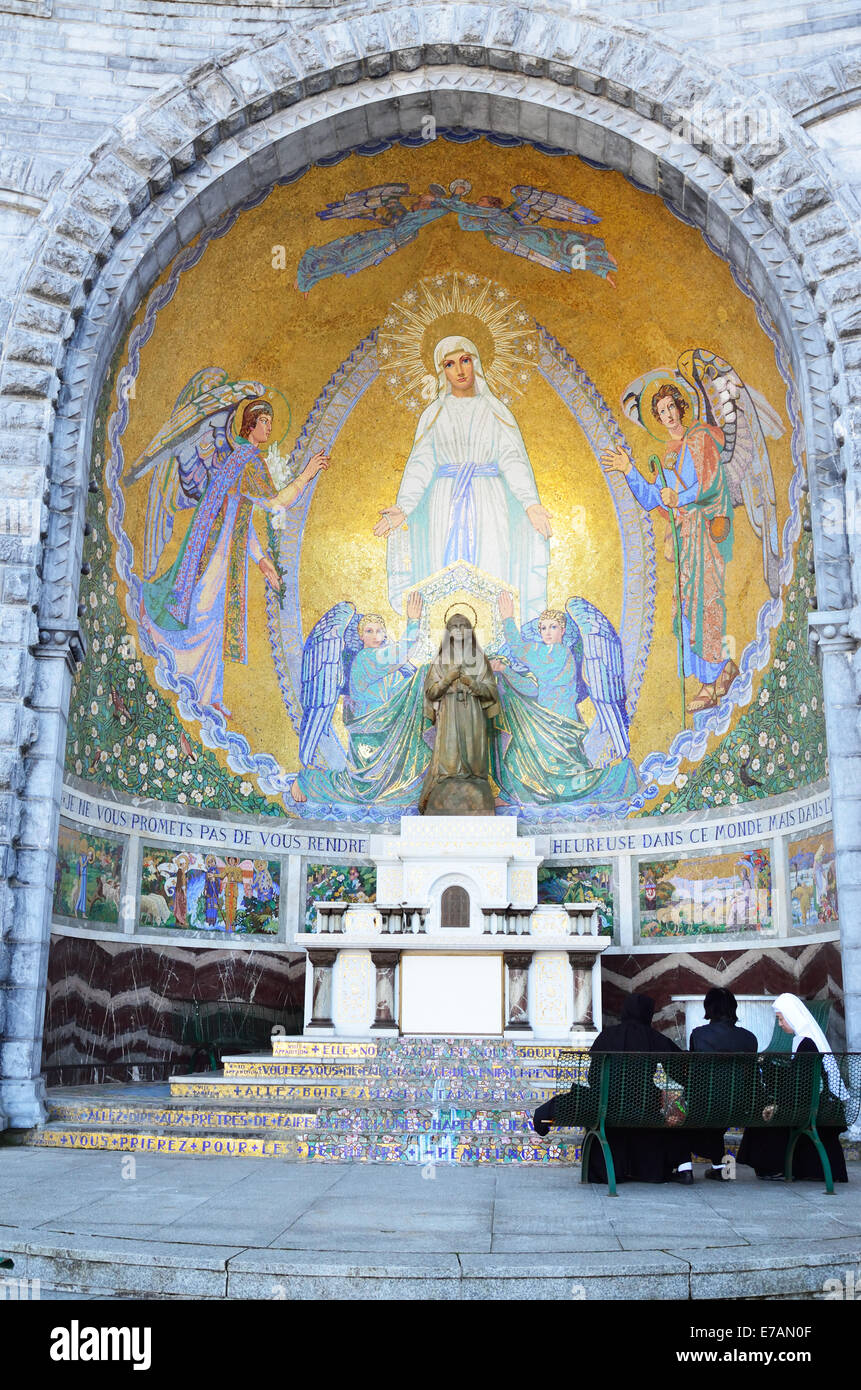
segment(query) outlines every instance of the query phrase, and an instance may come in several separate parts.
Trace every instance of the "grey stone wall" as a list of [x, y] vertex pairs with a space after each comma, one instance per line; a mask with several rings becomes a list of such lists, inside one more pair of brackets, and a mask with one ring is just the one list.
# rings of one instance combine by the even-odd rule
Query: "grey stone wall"
[[[15, 195], [40, 200], [56, 178], [144, 100], [211, 57], [234, 49], [252, 53], [259, 37], [284, 21], [310, 30], [336, 10], [345, 23], [365, 7], [313, 1], [307, 4], [175, 3], [171, 0], [117, 0], [110, 5], [49, 0], [33, 15], [7, 3], [0, 8], [0, 205], [16, 215], [20, 229], [29, 209], [14, 202]], [[559, 14], [594, 13], [604, 21], [625, 21], [680, 49], [689, 63], [701, 55], [735, 76], [749, 76], [793, 109], [858, 86], [861, 81], [861, 38], [856, 0], [814, 0], [810, 3], [779, 6], [759, 0], [730, 0], [721, 4], [671, 0], [602, 0], [601, 5], [560, 5]], [[0, 227], [3, 236], [11, 218], [4, 214]]]
[[[823, 151], [828, 130], [851, 113], [859, 80], [859, 45], [843, 0], [777, 10], [744, 0], [725, 6], [604, 4], [595, 14], [571, 6], [429, 3], [293, 8], [202, 4], [118, 3], [112, 10], [55, 5], [50, 16], [19, 12], [0, 9], [0, 322], [5, 331], [0, 376], [0, 500], [0, 619], [0, 1100], [14, 1125], [37, 1123], [42, 1113], [38, 1075], [53, 860], [70, 669], [80, 649], [76, 618], [89, 438], [98, 384], [127, 319], [160, 272], [204, 224], [277, 178], [377, 134], [413, 133], [426, 112], [443, 121], [543, 138], [633, 176], [702, 228], [748, 282], [779, 330], [803, 399], [819, 607], [812, 628], [822, 656], [832, 758], [849, 1042], [861, 1050], [861, 658], [861, 562], [854, 518], [861, 513], [861, 275], [858, 270], [858, 205], [852, 149], [838, 168]], [[679, 139], [679, 113], [706, 109], [761, 114], [777, 134], [766, 145], [738, 124]]]

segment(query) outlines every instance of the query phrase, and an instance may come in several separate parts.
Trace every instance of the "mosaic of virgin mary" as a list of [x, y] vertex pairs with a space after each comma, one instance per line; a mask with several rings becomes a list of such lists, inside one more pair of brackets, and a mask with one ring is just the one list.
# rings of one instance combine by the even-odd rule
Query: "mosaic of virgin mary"
[[433, 574], [458, 561], [465, 561], [519, 591], [523, 619], [536, 618], [545, 606], [551, 530], [550, 515], [540, 502], [532, 467], [515, 416], [489, 387], [476, 344], [470, 338], [458, 334], [444, 337], [434, 347], [433, 360], [436, 377], [427, 384], [436, 393], [418, 421], [413, 447], [407, 460], [395, 505], [384, 510], [374, 534], [387, 537], [388, 594], [393, 608], [400, 613], [405, 595]]

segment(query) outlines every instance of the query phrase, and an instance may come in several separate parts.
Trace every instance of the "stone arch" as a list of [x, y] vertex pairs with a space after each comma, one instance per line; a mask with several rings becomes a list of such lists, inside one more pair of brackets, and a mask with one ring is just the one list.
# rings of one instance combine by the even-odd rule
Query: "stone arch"
[[[94, 408], [92, 387], [136, 304], [177, 252], [208, 222], [255, 189], [298, 172], [311, 160], [359, 145], [363, 138], [416, 133], [423, 117], [544, 139], [627, 174], [701, 229], [749, 283], [791, 350], [798, 333], [805, 347], [792, 353], [805, 400], [809, 455], [825, 487], [837, 467], [830, 390], [838, 363], [829, 362], [841, 333], [855, 327], [843, 262], [827, 275], [794, 224], [822, 214], [830, 199], [809, 137], [762, 93], [703, 65], [686, 72], [676, 52], [631, 29], [585, 16], [564, 23], [550, 11], [523, 12], [453, 5], [441, 16], [435, 6], [380, 12], [314, 29], [277, 32], [251, 55], [235, 52], [195, 70], [178, 92], [172, 87], [151, 99], [50, 197], [14, 309], [0, 374], [0, 397], [7, 408], [17, 397], [22, 415], [42, 438], [56, 424], [50, 456], [53, 514], [68, 519], [68, 488], [83, 479], [83, 446]], [[675, 135], [681, 114], [708, 100], [714, 105], [769, 103], [783, 115], [777, 151], [718, 144], [704, 133], [694, 146]], [[47, 588], [39, 608], [45, 630], [69, 617], [69, 584], [78, 555], [69, 526], [61, 521], [51, 549], [62, 548], [70, 559], [61, 575], [46, 565]], [[841, 564], [820, 539], [817, 556], [824, 607], [843, 607], [848, 595]]]
[[[14, 1098], [17, 1124], [39, 1115], [36, 1083], [51, 874], [70, 671], [81, 650], [76, 611], [90, 440], [98, 388], [131, 314], [174, 256], [205, 226], [253, 192], [298, 175], [309, 163], [374, 139], [415, 134], [425, 116], [444, 125], [522, 134], [618, 170], [697, 226], [746, 281], [780, 334], [801, 395], [814, 515], [818, 601], [830, 620], [823, 640], [852, 645], [849, 613], [855, 602], [846, 527], [817, 524], [824, 514], [844, 517], [846, 470], [840, 447], [861, 425], [860, 373], [844, 369], [842, 347], [861, 330], [861, 278], [841, 260], [829, 264], [829, 219], [839, 199], [820, 151], [780, 103], [699, 57], [694, 67], [678, 50], [628, 25], [536, 5], [388, 4], [281, 28], [171, 82], [124, 121], [51, 191], [29, 241], [31, 254], [14, 302], [0, 366], [1, 469], [19, 479], [33, 514], [32, 534], [19, 553], [31, 576], [19, 599], [38, 611], [38, 637], [27, 617], [6, 679], [11, 698], [22, 693], [39, 714], [39, 748], [28, 758], [36, 721], [19, 716], [16, 735], [26, 774], [8, 773], [14, 809], [5, 854], [10, 881], [1, 919], [16, 921], [16, 947], [33, 958], [14, 1004], [4, 1096]], [[745, 144], [737, 130], [690, 140], [679, 134], [680, 119], [698, 104], [724, 108], [763, 103], [780, 114], [780, 136], [773, 151]]]
[[776, 94], [787, 106], [798, 121], [806, 128], [821, 119], [849, 110], [861, 102], [861, 45], [855, 45], [827, 58], [815, 58], [776, 84]]

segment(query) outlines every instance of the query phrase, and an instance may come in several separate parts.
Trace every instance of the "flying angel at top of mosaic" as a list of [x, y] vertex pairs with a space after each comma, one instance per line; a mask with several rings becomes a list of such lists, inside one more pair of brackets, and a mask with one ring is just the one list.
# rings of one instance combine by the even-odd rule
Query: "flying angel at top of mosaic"
[[337, 274], [349, 276], [376, 265], [416, 240], [427, 225], [453, 215], [462, 231], [482, 233], [489, 244], [563, 274], [583, 270], [605, 279], [613, 286], [612, 274], [618, 266], [600, 237], [575, 228], [590, 228], [601, 221], [599, 214], [564, 195], [527, 185], [514, 185], [507, 200], [484, 192], [471, 201], [472, 185], [467, 179], [454, 179], [447, 188], [432, 182], [424, 193], [411, 194], [409, 185], [397, 181], [348, 193], [342, 200], [331, 202], [316, 215], [322, 220], [356, 219], [373, 225], [322, 245], [309, 247], [299, 261], [296, 288], [307, 293], [314, 285]]

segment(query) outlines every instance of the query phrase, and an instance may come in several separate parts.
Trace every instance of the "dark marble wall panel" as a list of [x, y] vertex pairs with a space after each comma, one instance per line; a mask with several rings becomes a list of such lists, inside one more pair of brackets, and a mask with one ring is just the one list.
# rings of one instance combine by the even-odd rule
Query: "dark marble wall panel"
[[104, 941], [54, 935], [51, 942], [44, 1037], [43, 1064], [50, 1084], [83, 1084], [97, 1079], [134, 1080], [133, 1066], [140, 1080], [161, 1079], [175, 1070], [207, 1065], [208, 1049], [195, 1044], [195, 1035], [208, 1043], [216, 1027], [214, 1013], [223, 1021], [226, 1011], [214, 1009], [218, 1001], [237, 1001], [245, 1030], [265, 1040], [273, 1023], [280, 1023], [290, 1032], [300, 1030], [304, 989], [304, 958], [302, 954], [151, 946], [131, 941]]
[[680, 951], [664, 954], [605, 955], [602, 959], [602, 989], [604, 1024], [617, 1023], [625, 996], [631, 993], [645, 993], [655, 1000], [655, 1026], [675, 1038], [684, 1032], [683, 1008], [672, 1002], [672, 996], [703, 993], [715, 984], [730, 989], [736, 994], [773, 995], [788, 991], [807, 999], [832, 999], [830, 1032], [834, 1044], [841, 1044], [843, 1033], [842, 967], [838, 942], [819, 942], [779, 948], [760, 948], [698, 954]]

